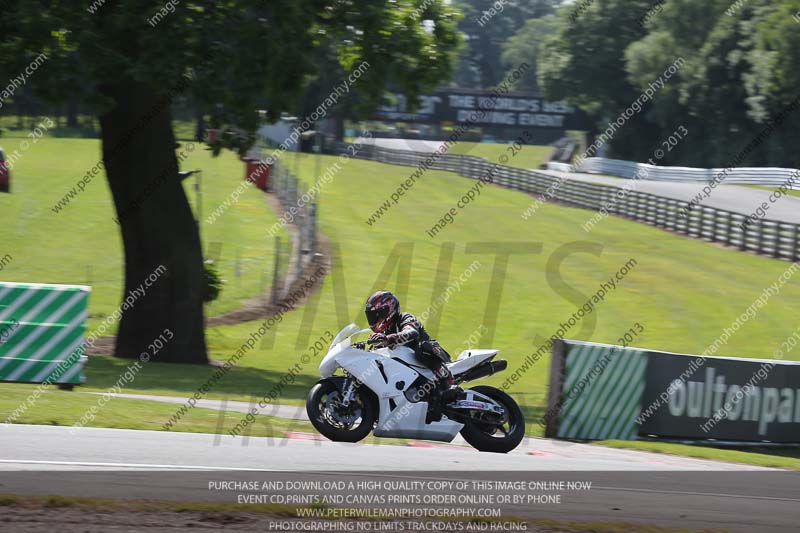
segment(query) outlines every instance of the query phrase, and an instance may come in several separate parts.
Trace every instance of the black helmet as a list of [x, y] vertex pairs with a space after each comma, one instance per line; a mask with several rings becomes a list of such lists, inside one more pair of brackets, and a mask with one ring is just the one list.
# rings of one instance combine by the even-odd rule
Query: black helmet
[[366, 317], [370, 327], [374, 332], [379, 333], [386, 331], [395, 321], [399, 313], [399, 301], [390, 291], [377, 291], [367, 301], [365, 311]]

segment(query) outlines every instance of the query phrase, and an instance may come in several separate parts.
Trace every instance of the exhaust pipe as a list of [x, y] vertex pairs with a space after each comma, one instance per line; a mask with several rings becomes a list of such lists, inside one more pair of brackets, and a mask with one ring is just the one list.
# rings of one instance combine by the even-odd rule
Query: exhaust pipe
[[489, 376], [506, 369], [508, 365], [507, 360], [498, 360], [491, 362], [485, 363], [477, 367], [472, 369], [463, 375], [461, 381], [469, 381]]

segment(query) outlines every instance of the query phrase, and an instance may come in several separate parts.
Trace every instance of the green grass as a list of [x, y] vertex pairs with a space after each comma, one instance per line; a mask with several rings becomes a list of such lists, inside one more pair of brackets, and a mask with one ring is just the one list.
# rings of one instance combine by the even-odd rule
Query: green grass
[[[0, 194], [0, 225], [5, 229], [0, 242], [0, 255], [10, 254], [14, 260], [3, 269], [0, 279], [7, 281], [83, 284], [92, 285], [90, 328], [96, 325], [119, 306], [123, 275], [123, 250], [110, 192], [104, 175], [99, 175], [59, 214], [50, 210], [101, 157], [99, 140], [43, 138], [23, 152], [20, 144], [25, 138], [3, 140], [7, 153], [19, 148], [22, 156], [12, 171], [12, 194]], [[270, 286], [274, 241], [266, 238], [265, 229], [278, 219], [261, 192], [250, 186], [235, 204], [214, 224], [201, 223], [202, 237], [207, 251], [219, 250], [220, 274], [226, 283], [219, 299], [206, 307], [209, 316], [240, 307], [242, 301], [261, 293]], [[202, 169], [203, 216], [207, 217], [240, 184], [244, 174], [243, 164], [229, 152], [215, 159], [198, 143], [183, 164], [183, 169]], [[186, 192], [195, 210], [197, 197], [194, 188], [194, 177], [185, 181]]]
[[549, 146], [524, 145], [519, 149], [515, 149], [511, 144], [493, 143], [459, 142], [447, 152], [455, 154], [465, 154], [484, 158], [494, 163], [501, 162], [501, 155], [509, 158], [503, 164], [511, 167], [529, 169], [536, 169], [546, 158], [553, 148]]
[[[410, 274], [412, 281], [404, 307], [419, 313], [429, 305], [442, 242], [456, 243], [450, 279], [454, 279], [476, 258], [484, 265], [446, 305], [437, 336], [456, 352], [461, 340], [480, 325], [487, 298], [487, 285], [491, 278], [493, 255], [466, 253], [466, 242], [534, 242], [543, 245], [540, 253], [511, 255], [506, 274], [494, 344], [513, 352], [531, 347], [534, 334], [547, 336], [575, 311], [578, 304], [630, 258], [636, 258], [638, 265], [598, 307], [595, 332], [572, 330], [571, 337], [611, 343], [635, 321], [640, 321], [647, 329], [635, 344], [688, 353], [701, 353], [761, 292], [789, 267], [789, 263], [730, 250], [615, 217], [606, 218], [588, 235], [580, 227], [594, 212], [547, 204], [526, 222], [519, 216], [532, 201], [532, 197], [497, 187], [484, 188], [480, 198], [466, 209], [434, 240], [424, 233], [474, 183], [447, 172], [431, 171], [372, 228], [363, 222], [413, 169], [351, 160], [334, 181], [323, 190], [322, 229], [344, 248], [343, 265], [351, 314], [361, 318], [357, 310], [377, 278], [389, 252], [397, 242], [414, 242], [414, 252]], [[800, 288], [790, 282], [722, 348], [724, 355], [766, 357], [795, 331], [793, 304]], [[554, 269], [555, 250], [589, 240], [603, 250], [568, 253], [561, 269], [564, 286], [553, 288], [546, 278]], [[327, 296], [333, 284], [327, 279], [320, 308], [329, 310]], [[302, 158], [304, 174], [311, 174], [313, 158]], [[335, 322], [318, 315], [316, 330]], [[788, 358], [800, 359], [800, 350], [790, 353]], [[393, 278], [386, 285], [397, 285]]]
[[[550, 336], [631, 257], [639, 264], [596, 310], [566, 334], [571, 338], [613, 343], [637, 321], [646, 329], [633, 343], [637, 346], [686, 353], [701, 353], [787, 268], [789, 263], [730, 250], [615, 217], [606, 218], [588, 235], [580, 227], [594, 213], [548, 203], [527, 221], [520, 217], [533, 198], [495, 186], [484, 187], [479, 197], [433, 240], [424, 232], [475, 183], [451, 173], [430, 170], [379, 222], [370, 227], [364, 222], [414, 169], [351, 159], [321, 191], [320, 227], [341, 255], [341, 266], [325, 279], [322, 289], [305, 309], [288, 314], [274, 331], [273, 343], [258, 347], [216, 386], [210, 396], [244, 399], [265, 394], [326, 330], [335, 332], [348, 321], [363, 322], [363, 301], [378, 286], [397, 291], [406, 310], [421, 314], [437, 296], [433, 282], [444, 267], [451, 283], [476, 259], [482, 265], [425, 325], [454, 356], [464, 348], [462, 341], [484, 324], [492, 329], [493, 339], [483, 338], [477, 345], [499, 347], [511, 370], [538, 347], [536, 339]], [[0, 252], [9, 251], [16, 259], [2, 274], [4, 279], [50, 282], [86, 282], [86, 264], [94, 264], [93, 279], [118, 280], [96, 284], [91, 303], [93, 317], [107, 314], [118, 301], [121, 275], [121, 250], [105, 181], [97, 180], [65, 214], [53, 215], [48, 209], [100, 154], [97, 141], [47, 140], [31, 149], [14, 174], [14, 195], [0, 195], [0, 221], [5, 229]], [[268, 257], [272, 252], [263, 238], [265, 227], [275, 220], [257, 190], [252, 190], [213, 226], [203, 228], [205, 241], [224, 240], [224, 277], [230, 281], [216, 309], [235, 307], [243, 295], [258, 293], [257, 275], [236, 283], [230, 261], [238, 247]], [[797, 329], [795, 308], [800, 286], [789, 282], [720, 349], [719, 355], [768, 357]], [[186, 395], [202, 383], [212, 369], [150, 364], [126, 391]], [[188, 165], [206, 167], [206, 206], [220, 200], [241, 180], [242, 165], [229, 154], [213, 160], [205, 152], [196, 152]], [[542, 412], [550, 363], [545, 357], [510, 388], [531, 420]], [[207, 333], [212, 358], [227, 359], [257, 327], [256, 323], [210, 328]], [[513, 244], [534, 253], [511, 254], [504, 276], [495, 280], [494, 298], [488, 297], [496, 256], [467, 243]], [[125, 364], [111, 359], [93, 359], [87, 368], [89, 386], [104, 390], [115, 382]], [[318, 356], [313, 356], [279, 401], [297, 404], [317, 377]], [[408, 259], [407, 280], [398, 279], [397, 270], [382, 272], [392, 251], [400, 243], [413, 252]], [[313, 156], [301, 156], [301, 175], [310, 182], [315, 163]], [[439, 264], [443, 243], [453, 243], [452, 263]], [[498, 310], [496, 325], [486, 318], [485, 310], [495, 302]], [[498, 386], [508, 372], [482, 380]], [[786, 359], [800, 359], [800, 349], [786, 353]], [[322, 171], [337, 159], [325, 156]]]
[[794, 470], [800, 470], [800, 450], [793, 448], [746, 447], [733, 448], [725, 447], [716, 447], [700, 444], [689, 444], [643, 441], [628, 441], [610, 440], [596, 442], [595, 444], [612, 447], [691, 457], [766, 467]]
[[[779, 188], [776, 186], [772, 186], [750, 185], [739, 185], [742, 186], [749, 187], [751, 188], [770, 191], [775, 191]], [[800, 197], [800, 190], [796, 189], [792, 189], [787, 191], [786, 190], [786, 194], [790, 196]]]
[[[468, 155], [484, 158], [494, 163], [501, 163], [501, 156], [508, 157], [502, 164], [510, 167], [528, 169], [536, 169], [542, 164], [553, 149], [553, 146], [523, 145], [519, 148], [513, 147], [511, 143], [493, 143], [481, 142], [459, 141], [451, 146], [447, 153], [451, 154]], [[357, 138], [345, 138], [345, 142], [352, 143]]]
[[[119, 428], [127, 429], [164, 431], [163, 424], [171, 418], [180, 405], [154, 401], [114, 398], [97, 410], [96, 418], [84, 424], [88, 427]], [[97, 406], [101, 396], [78, 394], [73, 391], [61, 391], [52, 387], [47, 389], [31, 407], [24, 411], [13, 423], [47, 425], [72, 426], [79, 422], [87, 413], [93, 406]], [[175, 431], [197, 433], [224, 434], [242, 420], [245, 414], [193, 407], [173, 427]], [[251, 436], [283, 438], [285, 431], [313, 431], [311, 423], [256, 414], [256, 421], [249, 426]], [[21, 405], [38, 386], [21, 384], [4, 384], [0, 398], [0, 422]]]
[[[483, 266], [449, 299], [440, 316], [428, 321], [429, 330], [455, 355], [464, 347], [462, 341], [483, 324], [494, 260], [493, 254], [466, 253], [466, 242], [504, 243], [524, 241], [542, 244], [541, 253], [511, 255], [502, 283], [503, 289], [493, 340], [478, 343], [499, 347], [513, 370], [536, 346], [534, 338], [551, 336], [570, 315], [631, 257], [639, 264], [585, 322], [567, 333], [572, 338], [612, 343], [637, 321], [646, 329], [635, 345], [678, 352], [701, 353], [788, 267], [788, 263], [729, 250], [614, 217], [604, 220], [588, 235], [580, 227], [592, 212], [548, 204], [526, 222], [519, 217], [532, 199], [525, 195], [497, 187], [485, 187], [478, 201], [468, 207], [434, 241], [424, 233], [473, 183], [451, 173], [431, 171], [372, 228], [364, 221], [413, 169], [356, 160], [348, 162], [332, 183], [322, 190], [321, 228], [342, 249], [342, 275], [346, 288], [346, 314], [337, 319], [337, 310], [345, 307], [333, 297], [333, 276], [326, 279], [313, 323], [292, 312], [278, 328], [274, 348], [254, 354], [244, 364], [280, 373], [290, 366], [309, 343], [325, 330], [337, 331], [342, 322], [355, 319], [363, 324], [361, 310], [365, 297], [377, 286], [399, 291], [404, 309], [421, 314], [438, 294], [432, 293], [443, 241], [455, 243], [449, 280], [455, 280], [476, 258]], [[800, 291], [796, 284], [789, 284], [733, 336], [720, 353], [725, 355], [763, 357], [769, 355], [796, 329], [793, 304]], [[550, 364], [545, 358], [510, 389], [532, 416], [542, 413]], [[408, 291], [404, 291], [395, 274], [380, 280], [387, 258], [398, 241], [413, 245]], [[221, 334], [213, 344], [233, 351], [253, 327], [244, 324], [220, 330], [216, 328], [209, 335]], [[302, 175], [312, 175], [314, 158], [302, 157]], [[555, 274], [557, 254], [570, 249], [561, 267], [561, 282]], [[503, 383], [503, 374], [484, 380], [495, 385]], [[594, 244], [594, 254], [586, 249], [585, 240]], [[798, 360], [800, 349], [786, 357]], [[313, 379], [314, 365], [306, 369]]]
[[[260, 395], [292, 366], [302, 352], [326, 330], [337, 331], [344, 321], [363, 321], [361, 310], [365, 298], [376, 285], [398, 290], [405, 309], [420, 313], [431, 303], [442, 241], [455, 243], [449, 280], [454, 280], [477, 258], [482, 266], [445, 305], [440, 316], [429, 318], [428, 328], [455, 355], [464, 347], [462, 341], [482, 325], [493, 268], [494, 255], [466, 253], [465, 242], [541, 242], [541, 253], [511, 255], [505, 276], [492, 345], [502, 349], [512, 368], [534, 349], [535, 335], [549, 336], [630, 257], [640, 263], [583, 324], [569, 332], [569, 337], [612, 343], [637, 320], [646, 328], [635, 345], [689, 353], [700, 353], [787, 267], [787, 263], [725, 249], [615, 217], [604, 220], [588, 235], [579, 228], [592, 212], [548, 204], [526, 222], [519, 217], [531, 200], [530, 196], [491, 186], [433, 241], [424, 233], [473, 183], [450, 173], [431, 171], [372, 228], [364, 221], [410, 172], [410, 168], [353, 160], [322, 190], [321, 228], [341, 251], [343, 269], [325, 280], [314, 321], [304, 320], [304, 312], [291, 313], [278, 325], [273, 347], [259, 347], [242, 361], [243, 376], [223, 380], [215, 389], [218, 394]], [[0, 217], [10, 229], [3, 248], [17, 251], [14, 263], [3, 272], [4, 278], [56, 282], [85, 282], [85, 265], [106, 263], [107, 276], [121, 278], [119, 236], [110, 219], [106, 184], [98, 181], [55, 222], [45, 210], [70, 181], [51, 170], [25, 171], [42, 179], [25, 179], [21, 165], [14, 195], [0, 195]], [[767, 357], [795, 330], [793, 304], [800, 295], [800, 288], [789, 283], [720, 350], [725, 355]], [[136, 380], [132, 390], [186, 392], [210, 370], [153, 365], [152, 378]], [[241, 223], [251, 213], [270, 219], [255, 190], [255, 198], [242, 201], [205, 232], [224, 230], [226, 240], [243, 231], [252, 236], [253, 226]], [[395, 276], [375, 284], [391, 250], [399, 242], [414, 243], [408, 291], [399, 290]], [[213, 357], [228, 358], [253, 331], [253, 324], [210, 328], [207, 334]], [[543, 406], [548, 363], [545, 359], [510, 389], [531, 409]], [[602, 248], [601, 254], [576, 251], [564, 259], [560, 286], [547, 281], [557, 249], [587, 240]], [[117, 285], [96, 284], [91, 304], [94, 315], [107, 313], [119, 298]], [[89, 385], [105, 387], [114, 383], [115, 363], [92, 361], [89, 367]], [[86, 167], [67, 156], [81, 152], [58, 143], [80, 146], [93, 141], [48, 140], [53, 159], [67, 158], [61, 166]], [[306, 367], [297, 387], [289, 387], [283, 400], [298, 400], [315, 377], [317, 359]], [[337, 305], [333, 293], [333, 278], [343, 276], [346, 298]], [[301, 157], [303, 176], [313, 175], [314, 158]], [[37, 241], [71, 243], [71, 247], [39, 246]], [[238, 182], [238, 174], [227, 178], [229, 187]], [[235, 278], [222, 297], [230, 298]], [[498, 385], [503, 375], [486, 380]], [[231, 173], [241, 170], [234, 158]], [[223, 165], [224, 157], [211, 162]], [[799, 352], [786, 355], [796, 360]], [[229, 269], [223, 277], [234, 278]]]
[[[48, 387], [37, 400], [16, 418], [12, 423], [21, 424], [71, 426], [77, 424], [89, 427], [215, 434], [225, 434], [236, 427], [245, 417], [244, 413], [195, 407], [190, 409], [166, 431], [163, 426], [180, 408], [182, 404], [178, 404], [142, 399], [113, 398], [99, 408], [98, 403], [102, 396], [78, 393], [84, 388], [64, 392], [55, 387]], [[284, 439], [287, 432], [317, 433], [310, 422], [277, 417], [259, 413], [253, 422], [240, 432], [239, 437], [265, 437]], [[39, 385], [3, 383], [0, 387], [0, 424], [28, 399]], [[405, 445], [409, 442], [403, 439], [379, 438], [370, 435], [363, 442], [372, 444], [395, 445]], [[89, 410], [97, 405], [96, 416], [90, 420]], [[87, 423], [79, 423], [85, 414]], [[262, 412], [270, 412], [268, 407]]]
[[[43, 121], [49, 118], [55, 123], [57, 118], [51, 115], [33, 116], [23, 116], [21, 124], [17, 115], [1, 115], [0, 120], [0, 147], [4, 142], [8, 145], [7, 139], [25, 137]], [[68, 138], [100, 138], [99, 120], [95, 116], [83, 115], [78, 115], [78, 127], [66, 127], [66, 117], [62, 116], [60, 120], [62, 125], [60, 127], [55, 124], [44, 132], [47, 137]], [[196, 124], [195, 120], [187, 120], [173, 119], [173, 131], [177, 139], [183, 141], [191, 141], [195, 139]]]
[[[195, 365], [179, 366], [164, 363], [150, 362], [137, 374], [136, 381], [127, 387], [123, 392], [185, 397], [191, 396], [216, 370], [212, 367]], [[254, 397], [261, 398], [276, 383], [283, 377], [288, 375], [285, 370], [259, 368], [243, 365], [231, 369], [205, 397], [210, 399], [249, 401]], [[125, 371], [129, 361], [108, 357], [91, 357], [86, 368], [87, 382], [79, 390], [100, 392], [108, 390]], [[318, 364], [318, 359], [305, 367], [306, 372], [285, 385], [280, 403], [304, 404], [305, 395], [318, 378], [312, 375]], [[213, 351], [220, 359], [230, 357], [218, 347], [224, 331], [230, 328], [215, 328], [208, 336]], [[16, 385], [0, 384], [0, 390]]]
[[[642, 441], [600, 441], [599, 445], [708, 459], [760, 466], [796, 470], [800, 470], [800, 454], [797, 450], [761, 448], [749, 449], [728, 449], [705, 446]], [[98, 410], [96, 418], [86, 423], [86, 427], [96, 427], [164, 431], [163, 425], [181, 405], [148, 400], [114, 398]], [[99, 396], [62, 391], [52, 387], [46, 390], [37, 401], [16, 419], [14, 423], [67, 426], [75, 425], [93, 406], [98, 406]], [[171, 431], [198, 433], [225, 434], [239, 423], [245, 415], [235, 412], [225, 412], [201, 408], [192, 408], [172, 427]], [[309, 422], [286, 419], [265, 415], [256, 415], [256, 421], [246, 429], [249, 436], [283, 438], [286, 432], [316, 432]], [[3, 384], [0, 388], [0, 422], [25, 401], [38, 386], [21, 384]], [[399, 439], [376, 438], [370, 435], [364, 442], [388, 445], [405, 445], [408, 441]], [[137, 378], [136, 386], [141, 385]]]

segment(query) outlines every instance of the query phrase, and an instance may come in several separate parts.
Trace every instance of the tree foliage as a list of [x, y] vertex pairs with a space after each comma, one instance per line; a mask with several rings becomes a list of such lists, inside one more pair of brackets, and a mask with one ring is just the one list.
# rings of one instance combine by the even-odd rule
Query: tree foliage
[[[559, 31], [540, 48], [539, 82], [548, 98], [565, 98], [594, 114], [600, 127], [627, 107], [679, 57], [686, 59], [677, 74], [670, 78], [643, 110], [616, 133], [609, 147], [612, 156], [643, 161], [649, 159], [659, 144], [681, 125], [690, 130], [686, 140], [664, 158], [665, 163], [704, 166], [728, 166], [747, 144], [800, 96], [800, 0], [751, 0], [734, 10], [729, 0], [698, 2], [690, 0], [669, 0], [665, 3], [634, 0], [597, 0], [572, 20], [570, 7], [561, 8]], [[781, 125], [741, 161], [742, 165], [800, 166], [800, 152], [793, 148], [799, 139], [800, 109], [787, 113]]]
[[[42, 53], [46, 59], [25, 79], [25, 88], [56, 102], [81, 90], [99, 118], [102, 132], [102, 159], [118, 215], [125, 254], [125, 292], [133, 291], [158, 267], [167, 271], [133, 307], [122, 313], [115, 355], [136, 358], [165, 327], [174, 332], [174, 338], [158, 355], [157, 360], [200, 363], [207, 362], [202, 303], [209, 294], [198, 229], [181, 183], [170, 105], [176, 97], [190, 97], [218, 128], [235, 127], [244, 134], [230, 136], [229, 147], [245, 153], [266, 109], [267, 117], [275, 120], [282, 111], [295, 109], [311, 79], [319, 75], [317, 60], [320, 49], [333, 54], [345, 77], [359, 70], [359, 76], [348, 81], [357, 86], [365, 106], [377, 104], [387, 83], [393, 83], [412, 99], [450, 76], [458, 40], [457, 12], [442, 0], [285, 0], [88, 0], [78, 3], [59, 0], [11, 0], [5, 3], [0, 23], [0, 79], [17, 77]], [[117, 226], [109, 221], [110, 232]]]
[[552, 13], [558, 0], [454, 0], [453, 4], [464, 14], [457, 27], [463, 36], [463, 44], [460, 51], [455, 80], [460, 87], [488, 88], [498, 83], [505, 76], [506, 64], [502, 57], [504, 44], [512, 36], [530, 19], [539, 18]]
[[[317, 61], [321, 49], [331, 50], [344, 76], [366, 60], [369, 67], [357, 82], [368, 106], [377, 103], [387, 82], [393, 83], [412, 99], [450, 76], [458, 40], [456, 11], [440, 0], [394, 0], [390, 2], [371, 2], [364, 0], [305, 0], [280, 2], [255, 0], [174, 2], [175, 10], [159, 17], [165, 2], [157, 0], [86, 1], [87, 5], [62, 2], [17, 0], [9, 2], [0, 23], [4, 37], [0, 45], [0, 75], [10, 78], [21, 72], [34, 57], [44, 51], [50, 59], [31, 79], [38, 94], [57, 101], [63, 100], [66, 85], [91, 81], [95, 89], [105, 83], [123, 80], [142, 82], [165, 96], [190, 72], [193, 80], [187, 91], [222, 125], [230, 124], [252, 131], [261, 119], [257, 111], [264, 108], [274, 120], [282, 110], [294, 110], [310, 80], [323, 74]], [[90, 96], [99, 115], [116, 104], [96, 89]]]
[[536, 92], [540, 90], [537, 81], [538, 62], [548, 38], [556, 33], [559, 27], [559, 19], [554, 13], [545, 16], [528, 19], [522, 27], [503, 44], [501, 59], [506, 68], [513, 69], [524, 63], [530, 65], [531, 69], [519, 83], [519, 88]]

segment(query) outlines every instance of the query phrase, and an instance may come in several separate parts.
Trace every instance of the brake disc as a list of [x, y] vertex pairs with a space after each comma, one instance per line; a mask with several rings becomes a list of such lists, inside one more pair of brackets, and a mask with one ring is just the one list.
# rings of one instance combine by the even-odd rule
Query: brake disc
[[330, 421], [350, 427], [361, 417], [361, 410], [355, 402], [351, 402], [350, 407], [344, 407], [338, 399], [339, 394], [333, 394], [328, 396], [325, 403], [325, 412]]

